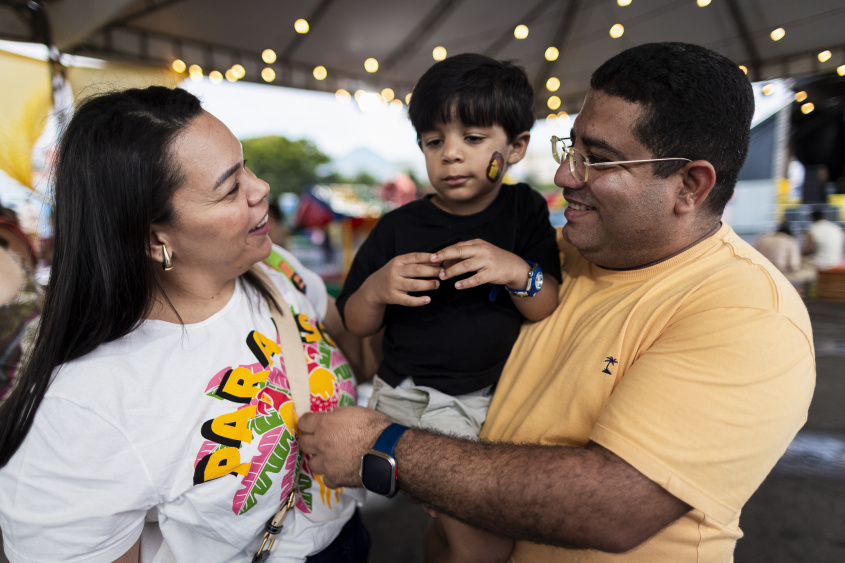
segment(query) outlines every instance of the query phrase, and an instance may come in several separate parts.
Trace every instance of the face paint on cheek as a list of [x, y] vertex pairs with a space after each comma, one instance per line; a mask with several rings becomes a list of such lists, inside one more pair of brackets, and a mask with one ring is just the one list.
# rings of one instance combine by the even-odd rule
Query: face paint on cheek
[[492, 156], [486, 172], [487, 179], [492, 183], [497, 182], [501, 177], [504, 171], [504, 160], [503, 156], [499, 151], [495, 151]]

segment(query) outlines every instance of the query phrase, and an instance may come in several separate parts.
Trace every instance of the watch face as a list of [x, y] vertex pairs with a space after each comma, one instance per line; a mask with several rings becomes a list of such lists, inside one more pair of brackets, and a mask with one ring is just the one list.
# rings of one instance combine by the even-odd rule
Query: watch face
[[371, 452], [364, 455], [362, 459], [361, 473], [362, 483], [366, 489], [375, 493], [387, 496], [393, 494], [395, 490], [395, 464], [393, 458], [382, 452]]
[[542, 288], [543, 284], [543, 275], [542, 270], [538, 271], [535, 279], [535, 283], [536, 291], [538, 291]]

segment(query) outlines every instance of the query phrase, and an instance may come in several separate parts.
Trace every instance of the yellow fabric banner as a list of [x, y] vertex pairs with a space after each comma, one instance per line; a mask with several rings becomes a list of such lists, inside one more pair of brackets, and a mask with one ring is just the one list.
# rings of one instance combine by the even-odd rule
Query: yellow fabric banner
[[0, 168], [19, 183], [33, 190], [32, 165], [32, 152], [35, 143], [43, 131], [52, 102], [52, 93], [50, 73], [48, 63], [11, 53], [0, 51], [0, 75], [6, 78], [0, 92]]

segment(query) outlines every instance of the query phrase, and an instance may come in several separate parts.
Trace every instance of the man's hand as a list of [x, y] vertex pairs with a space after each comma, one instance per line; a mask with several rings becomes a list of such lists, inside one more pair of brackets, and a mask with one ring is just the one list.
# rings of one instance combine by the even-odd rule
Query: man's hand
[[325, 484], [333, 489], [341, 486], [362, 487], [360, 475], [361, 458], [375, 443], [381, 433], [390, 423], [389, 419], [383, 415], [372, 410], [356, 406], [338, 407], [329, 413], [306, 413], [299, 420], [298, 426], [300, 435], [299, 445], [303, 452], [310, 455], [309, 465], [314, 472], [323, 475]]
[[518, 256], [481, 239], [476, 239], [469, 241], [460, 242], [440, 250], [429, 258], [432, 263], [445, 263], [444, 268], [439, 273], [439, 278], [445, 280], [471, 272], [476, 272], [472, 277], [455, 282], [456, 289], [467, 289], [486, 284], [501, 284], [516, 289], [524, 289], [528, 273], [531, 269], [527, 262]]

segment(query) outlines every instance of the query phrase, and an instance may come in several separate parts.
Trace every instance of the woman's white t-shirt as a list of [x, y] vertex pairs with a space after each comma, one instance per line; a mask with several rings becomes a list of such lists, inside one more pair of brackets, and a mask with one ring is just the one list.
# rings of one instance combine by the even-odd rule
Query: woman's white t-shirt
[[[328, 489], [298, 452], [293, 409], [278, 336], [268, 306], [255, 290], [240, 280], [231, 299], [223, 309], [201, 323], [186, 325], [147, 320], [131, 333], [59, 368], [23, 444], [0, 474], [0, 522], [6, 551], [11, 561], [112, 561], [126, 552], [142, 534], [142, 561], [248, 561], [258, 548], [265, 524], [294, 485], [299, 489], [298, 501], [274, 546], [271, 561], [299, 561], [329, 545], [363, 498], [361, 490]], [[268, 274], [294, 311], [308, 364], [312, 411], [323, 411], [356, 402], [357, 394], [351, 368], [319, 323], [326, 310], [325, 285], [290, 255], [276, 248], [305, 281], [305, 292], [298, 289], [282, 274], [267, 267]]]

